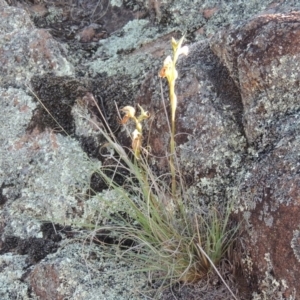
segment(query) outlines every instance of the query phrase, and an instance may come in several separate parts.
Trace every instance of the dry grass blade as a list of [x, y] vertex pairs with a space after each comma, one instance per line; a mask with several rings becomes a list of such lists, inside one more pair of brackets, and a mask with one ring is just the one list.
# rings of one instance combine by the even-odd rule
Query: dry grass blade
[[231, 294], [235, 300], [238, 300], [230, 288], [225, 281], [216, 267], [209, 257], [198, 243], [197, 245], [198, 247], [201, 252], [207, 259], [213, 268], [216, 272], [223, 283]]

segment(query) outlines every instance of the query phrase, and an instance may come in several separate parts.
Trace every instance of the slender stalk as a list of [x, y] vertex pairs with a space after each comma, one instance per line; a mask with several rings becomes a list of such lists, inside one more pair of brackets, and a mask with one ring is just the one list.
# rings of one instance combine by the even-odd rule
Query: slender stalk
[[234, 294], [225, 281], [210, 258], [199, 244], [197, 244], [198, 247], [201, 252], [207, 259], [210, 263], [213, 268], [223, 283], [231, 294], [235, 300], [238, 300]]
[[[171, 111], [171, 128], [170, 149], [170, 168], [172, 179], [171, 187], [172, 195], [175, 199], [176, 195], [176, 169], [174, 164], [175, 148], [175, 134], [176, 128], [175, 123], [175, 119], [177, 104], [177, 98], [175, 92], [175, 79], [173, 79], [173, 80], [169, 82], [170, 95]], [[174, 68], [175, 70], [175, 65]]]

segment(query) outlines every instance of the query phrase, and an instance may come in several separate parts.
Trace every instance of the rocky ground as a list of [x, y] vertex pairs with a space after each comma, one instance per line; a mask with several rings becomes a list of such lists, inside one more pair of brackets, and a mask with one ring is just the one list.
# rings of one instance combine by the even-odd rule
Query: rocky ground
[[[105, 185], [95, 172], [103, 162], [99, 150], [105, 141], [89, 120], [103, 124], [106, 120], [123, 144], [128, 146], [130, 139], [119, 126], [115, 107], [140, 104], [152, 114], [146, 129], [154, 157], [163, 157], [169, 140], [168, 128], [162, 105], [158, 72], [166, 55], [170, 54], [170, 38], [185, 35], [191, 53], [179, 61], [177, 135], [176, 139], [182, 172], [188, 183], [188, 192], [198, 207], [204, 207], [209, 203], [236, 200], [234, 217], [243, 221], [236, 252], [237, 262], [222, 272], [239, 299], [264, 300], [299, 299], [300, 223], [299, 189], [300, 185], [299, 136], [300, 1], [286, 0], [221, 1], [213, 0], [175, 1], [75, 0], [50, 1], [38, 0], [0, 0], [0, 142], [0, 299], [148, 299], [154, 297], [157, 287], [145, 274], [131, 273], [131, 266], [97, 243], [92, 233], [81, 228], [95, 220], [99, 207], [91, 192], [101, 193], [107, 198], [117, 202], [115, 195], [105, 190]], [[217, 276], [212, 275], [207, 281], [191, 286], [178, 286], [155, 295], [159, 299], [232, 299]], [[164, 172], [167, 164], [165, 158], [151, 159], [152, 167], [158, 172]], [[104, 116], [99, 116], [91, 98], [97, 99]], [[163, 90], [167, 97], [167, 84], [163, 82]]]

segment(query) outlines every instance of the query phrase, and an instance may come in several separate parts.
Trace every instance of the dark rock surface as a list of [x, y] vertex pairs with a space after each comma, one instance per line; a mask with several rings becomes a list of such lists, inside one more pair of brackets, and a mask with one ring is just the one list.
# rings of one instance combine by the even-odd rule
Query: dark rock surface
[[300, 75], [299, 71], [300, 53], [300, 11], [293, 11], [289, 13], [271, 14], [262, 14], [243, 25], [237, 26], [221, 32], [212, 39], [212, 49], [222, 60], [229, 70], [240, 90], [244, 109], [244, 118], [243, 122], [246, 136], [249, 147], [248, 151], [253, 154], [253, 162], [249, 163], [241, 179], [238, 194], [239, 204], [247, 223], [247, 233], [244, 237], [246, 242], [245, 249], [253, 264], [247, 266], [248, 260], [245, 265], [255, 290], [261, 290], [264, 285], [282, 286], [282, 297], [279, 291], [267, 293], [269, 299], [289, 299], [300, 293], [299, 287], [297, 283], [299, 277], [298, 264], [298, 248], [297, 232], [299, 225], [300, 212], [299, 201], [299, 189], [300, 185], [299, 176], [300, 165], [299, 158], [299, 96], [300, 88], [299, 83]]
[[292, 12], [287, 14], [263, 14], [247, 23], [240, 25], [216, 35], [212, 40], [212, 49], [218, 55], [229, 70], [231, 76], [235, 81], [240, 90], [244, 109], [244, 124], [246, 136], [249, 143], [256, 150], [263, 151], [269, 146], [275, 142], [280, 135], [278, 131], [275, 134], [276, 122], [282, 122], [281, 119], [287, 115], [292, 115], [299, 110], [299, 106], [297, 95], [299, 84], [298, 60], [299, 54], [299, 46], [300, 42], [299, 37], [300, 31], [299, 22], [300, 12]]
[[[82, 243], [82, 237], [88, 233], [78, 233], [70, 224], [79, 227], [102, 219], [101, 210], [126, 209], [113, 191], [107, 191], [95, 172], [104, 161], [98, 151], [106, 141], [96, 129], [107, 122], [124, 145], [130, 145], [130, 138], [119, 125], [116, 107], [140, 104], [151, 113], [151, 120], [144, 126], [151, 150], [150, 162], [157, 172], [165, 172], [167, 168], [165, 156], [169, 138], [167, 121], [162, 102], [158, 72], [166, 55], [170, 54], [170, 38], [185, 34], [190, 53], [178, 62], [179, 75], [176, 90], [178, 96], [177, 131], [176, 141], [180, 164], [196, 209], [206, 210], [208, 204], [236, 200], [236, 214], [243, 222], [240, 238], [241, 270], [231, 274], [237, 294], [241, 299], [263, 300], [298, 299], [300, 294], [298, 282], [300, 261], [299, 196], [300, 181], [299, 140], [299, 124], [300, 4], [296, 1], [219, 1], [215, 0], [197, 1], [120, 1], [116, 0], [96, 1], [32, 1], [0, 0], [0, 143], [0, 299], [147, 299], [143, 294], [149, 289], [147, 276], [130, 273], [131, 267], [115, 257], [107, 256], [107, 250], [93, 244]], [[198, 285], [175, 290], [174, 294], [166, 292], [159, 295], [159, 299], [232, 299], [220, 281], [208, 286]], [[91, 188], [112, 201], [111, 207], [100, 206]], [[163, 95], [167, 106], [167, 84], [162, 80]], [[98, 112], [93, 99], [97, 101], [103, 116]], [[247, 281], [240, 280], [243, 272]], [[53, 121], [50, 114], [56, 118], [59, 124]]]

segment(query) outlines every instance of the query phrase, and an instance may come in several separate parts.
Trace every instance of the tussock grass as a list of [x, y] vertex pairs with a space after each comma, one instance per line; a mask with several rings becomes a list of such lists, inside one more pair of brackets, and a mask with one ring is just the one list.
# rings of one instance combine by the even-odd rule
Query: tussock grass
[[[188, 283], [194, 283], [205, 277], [226, 254], [227, 250], [231, 247], [237, 228], [230, 229], [229, 218], [231, 211], [231, 204], [217, 208], [211, 207], [208, 213], [194, 214], [191, 200], [185, 189], [184, 181], [179, 172], [176, 173], [180, 184], [177, 184], [175, 195], [169, 183], [172, 179], [172, 174], [157, 176], [148, 164], [146, 155], [139, 155], [138, 159], [130, 159], [135, 156], [136, 151], [127, 151], [119, 144], [112, 131], [106, 132], [100, 128], [99, 129], [107, 140], [107, 146], [114, 149], [114, 155], [110, 155], [110, 159], [114, 160], [115, 173], [119, 169], [127, 170], [127, 175], [122, 185], [117, 184], [112, 177], [107, 176], [103, 168], [97, 171], [106, 182], [109, 188], [118, 194], [120, 199], [127, 208], [125, 217], [123, 211], [117, 211], [112, 215], [107, 215], [106, 219], [110, 219], [109, 223], [94, 229], [96, 231], [107, 231], [112, 232], [122, 246], [122, 250], [119, 255], [133, 264], [138, 271], [149, 272], [151, 278], [160, 279], [163, 285], [169, 285], [177, 282]], [[132, 242], [130, 246], [126, 247], [122, 244], [127, 240]], [[110, 204], [108, 200], [106, 204], [108, 208]], [[100, 201], [107, 201], [103, 197]]]

